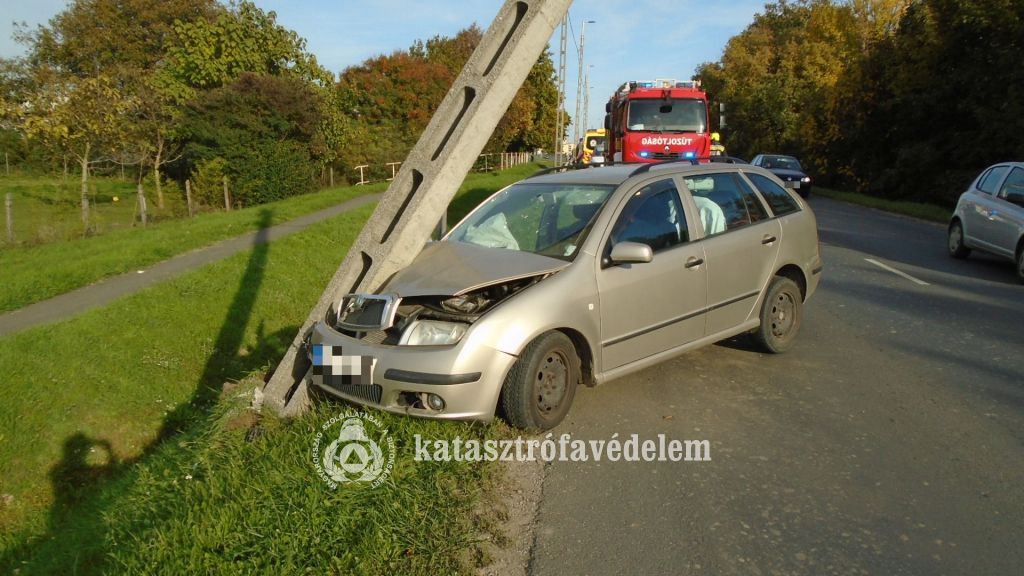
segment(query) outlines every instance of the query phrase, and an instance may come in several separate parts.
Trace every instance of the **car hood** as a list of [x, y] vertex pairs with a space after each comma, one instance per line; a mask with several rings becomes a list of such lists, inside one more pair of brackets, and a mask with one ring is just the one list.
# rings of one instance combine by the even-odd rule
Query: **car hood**
[[782, 180], [797, 180], [806, 177], [806, 174], [802, 172], [794, 170], [782, 169], [774, 169], [768, 169]]
[[521, 251], [482, 247], [467, 243], [451, 241], [429, 243], [410, 265], [396, 274], [382, 289], [382, 293], [397, 294], [402, 297], [433, 296], [455, 296], [496, 284], [551, 273], [565, 268], [570, 262]]

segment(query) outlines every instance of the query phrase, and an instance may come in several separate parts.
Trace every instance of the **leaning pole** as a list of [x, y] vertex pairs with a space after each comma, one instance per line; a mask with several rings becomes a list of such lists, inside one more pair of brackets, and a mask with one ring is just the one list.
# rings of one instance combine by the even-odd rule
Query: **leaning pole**
[[396, 176], [287, 351], [264, 390], [264, 404], [285, 417], [300, 414], [309, 407], [307, 383], [310, 366], [302, 351], [303, 337], [314, 323], [324, 318], [329, 306], [345, 294], [375, 291], [397, 271], [409, 265], [422, 249], [504, 114], [573, 0], [507, 0], [503, 6]]

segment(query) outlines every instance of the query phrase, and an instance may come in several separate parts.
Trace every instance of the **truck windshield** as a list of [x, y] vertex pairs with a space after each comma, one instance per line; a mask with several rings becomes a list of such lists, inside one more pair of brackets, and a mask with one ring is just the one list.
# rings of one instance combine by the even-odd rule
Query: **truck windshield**
[[531, 184], [519, 183], [496, 194], [482, 204], [447, 236], [444, 240], [464, 242], [485, 247], [524, 251], [569, 261], [574, 259], [614, 186], [561, 184]]
[[635, 131], [657, 133], [676, 133], [693, 132], [702, 133], [706, 131], [707, 123], [707, 115], [705, 101], [698, 99], [637, 99], [630, 102], [628, 112], [628, 130]]

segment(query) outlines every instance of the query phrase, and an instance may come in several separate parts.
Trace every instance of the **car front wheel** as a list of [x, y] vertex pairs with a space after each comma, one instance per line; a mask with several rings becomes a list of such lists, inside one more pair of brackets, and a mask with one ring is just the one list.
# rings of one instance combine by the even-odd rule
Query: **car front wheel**
[[760, 315], [761, 325], [754, 334], [755, 339], [764, 350], [770, 353], [783, 353], [791, 348], [802, 323], [802, 294], [797, 284], [788, 278], [777, 276], [772, 280], [765, 298]]
[[1024, 284], [1024, 245], [1018, 249], [1017, 258], [1017, 271], [1019, 279]]
[[948, 247], [949, 253], [953, 258], [962, 259], [967, 258], [971, 251], [964, 243], [964, 236], [962, 224], [958, 219], [949, 226], [948, 241]]
[[564, 333], [553, 331], [541, 335], [525, 348], [507, 376], [502, 389], [501, 398], [502, 406], [510, 424], [517, 428], [547, 430], [553, 428], [565, 418], [573, 401], [580, 374], [580, 362], [572, 342]]

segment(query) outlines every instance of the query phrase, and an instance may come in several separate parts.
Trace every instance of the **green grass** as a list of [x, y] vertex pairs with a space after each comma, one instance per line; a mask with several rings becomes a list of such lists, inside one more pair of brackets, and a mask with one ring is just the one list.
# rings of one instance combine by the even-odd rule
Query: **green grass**
[[932, 204], [890, 200], [879, 198], [858, 193], [838, 191], [824, 188], [815, 187], [813, 194], [831, 199], [853, 204], [878, 209], [884, 211], [913, 217], [925, 220], [944, 224], [948, 223], [952, 214], [952, 209], [947, 208]]
[[[308, 461], [314, 431], [336, 404], [287, 423], [267, 419], [259, 424], [267, 431], [253, 443], [244, 439], [249, 422], [229, 412], [239, 399], [223, 392], [224, 383], [260, 373], [279, 359], [373, 208], [366, 206], [274, 242], [254, 248], [71, 319], [0, 338], [0, 358], [8, 395], [0, 406], [0, 494], [11, 496], [0, 501], [0, 570], [22, 569], [22, 573], [92, 573], [107, 571], [206, 573], [311, 570], [316, 573], [451, 572], [463, 567], [463, 551], [473, 542], [472, 507], [490, 473], [488, 466], [465, 463], [413, 464], [409, 444], [416, 432], [430, 438], [485, 438], [502, 432], [499, 428], [381, 416], [398, 441], [398, 464], [391, 483], [375, 490], [349, 488], [329, 489], [316, 478]], [[469, 182], [451, 209], [453, 218], [507, 182], [509, 173]], [[273, 206], [257, 211], [257, 226], [265, 227], [276, 219]]]
[[[147, 267], [176, 255], [214, 244], [219, 241], [253, 231], [263, 225], [262, 215], [266, 209], [270, 211], [269, 225], [278, 224], [368, 193], [384, 191], [385, 183], [366, 186], [330, 189], [261, 206], [229, 212], [203, 214], [191, 219], [174, 220], [145, 228], [126, 229], [74, 241], [64, 241], [29, 247], [17, 247], [0, 251], [0, 313], [7, 312], [41, 301], [112, 276]], [[470, 197], [475, 198], [481, 195], [477, 190], [492, 190], [495, 183], [509, 184], [537, 170], [536, 163], [496, 173], [473, 174], [467, 177], [462, 189], [469, 190]]]

